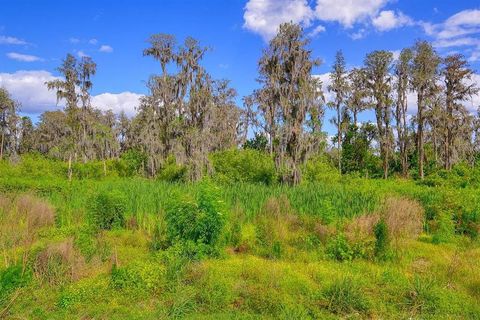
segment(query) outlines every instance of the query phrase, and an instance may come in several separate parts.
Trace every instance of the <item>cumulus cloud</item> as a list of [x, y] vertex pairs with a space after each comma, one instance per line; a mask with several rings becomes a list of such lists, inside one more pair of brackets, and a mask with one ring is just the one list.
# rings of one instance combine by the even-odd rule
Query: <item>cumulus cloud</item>
[[452, 49], [457, 48], [462, 48], [466, 51], [470, 52], [469, 60], [474, 61], [480, 60], [480, 9], [470, 9], [458, 12], [447, 19], [442, 23], [434, 24], [426, 22], [422, 22], [421, 24], [426, 34], [434, 38], [434, 45], [438, 48], [448, 48]]
[[388, 10], [384, 11], [382, 10], [378, 16], [372, 19], [372, 23], [375, 28], [380, 31], [388, 31], [397, 28], [414, 24], [413, 20], [409, 17], [405, 15], [401, 12], [396, 12], [392, 10]]
[[90, 39], [89, 42], [90, 44], [95, 45], [98, 43], [98, 40], [94, 38], [92, 39]]
[[39, 57], [32, 55], [21, 54], [19, 53], [14, 52], [10, 52], [6, 54], [7, 57], [11, 59], [23, 62], [28, 62], [43, 61], [43, 59]]
[[112, 93], [104, 93], [97, 95], [92, 98], [92, 105], [102, 110], [111, 110], [117, 114], [123, 111], [129, 116], [133, 116], [137, 107], [139, 106], [139, 102], [142, 95], [127, 91], [120, 93], [116, 94]]
[[319, 25], [313, 29], [309, 34], [310, 37], [314, 37], [320, 33], [325, 32], [326, 30], [325, 26]]
[[[59, 101], [58, 106], [55, 91], [49, 91], [45, 85], [45, 82], [61, 78], [53, 76], [50, 72], [42, 70], [35, 71], [18, 71], [14, 73], [0, 73], [0, 87], [3, 87], [9, 91], [14, 99], [18, 100], [21, 104], [21, 111], [34, 114], [50, 110], [54, 110], [64, 106], [64, 101]], [[135, 109], [139, 104], [139, 100], [142, 95], [126, 91], [121, 93], [103, 93], [92, 97], [92, 104], [93, 106], [105, 111], [110, 109], [117, 113], [123, 110], [127, 115], [131, 116], [135, 114]]]
[[[311, 28], [314, 21], [335, 22], [348, 29], [352, 28], [356, 24], [360, 23], [367, 25], [373, 24], [376, 28], [382, 31], [386, 31], [395, 28], [412, 24], [412, 20], [401, 12], [387, 11], [379, 11], [391, 0], [316, 0], [316, 2], [304, 0], [249, 0], [245, 6], [244, 21], [244, 28], [259, 34], [267, 41], [277, 33], [279, 24], [286, 22], [300, 23], [304, 28]], [[325, 31], [325, 26], [319, 25], [310, 31], [309, 35], [313, 36]], [[366, 33], [365, 28], [363, 27], [358, 31], [352, 33], [351, 37], [357, 39], [362, 38]]]
[[291, 21], [296, 23], [300, 23], [304, 25], [309, 25], [313, 17], [313, 11], [308, 4], [306, 0], [249, 0], [245, 7], [244, 20], [244, 28], [261, 35], [266, 40], [272, 38], [276, 33], [280, 24]]
[[24, 45], [28, 44], [27, 42], [21, 39], [15, 38], [17, 37], [6, 36], [0, 35], [0, 44], [17, 45]]
[[99, 49], [100, 52], [109, 53], [113, 52], [113, 48], [111, 46], [107, 45], [102, 45]]
[[345, 27], [348, 28], [352, 27], [355, 23], [360, 22], [373, 17], [377, 14], [379, 10], [387, 4], [388, 0], [317, 0], [317, 4], [315, 10], [316, 17], [321, 20], [338, 22]]

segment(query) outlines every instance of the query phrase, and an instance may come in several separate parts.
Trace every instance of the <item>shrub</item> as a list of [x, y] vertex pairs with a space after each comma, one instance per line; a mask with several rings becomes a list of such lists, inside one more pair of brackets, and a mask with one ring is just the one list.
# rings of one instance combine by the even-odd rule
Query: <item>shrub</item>
[[446, 243], [451, 241], [455, 233], [455, 227], [454, 222], [449, 214], [444, 212], [440, 212], [436, 218], [436, 225], [434, 229], [433, 237], [432, 238], [432, 242], [437, 244], [442, 243]]
[[385, 259], [387, 256], [389, 249], [389, 233], [388, 228], [386, 222], [382, 219], [376, 224], [374, 228], [374, 232], [376, 240], [375, 245], [375, 256], [380, 259]]
[[186, 182], [187, 178], [188, 171], [186, 166], [182, 165], [176, 163], [175, 157], [169, 156], [164, 164], [161, 169], [157, 177], [158, 180], [170, 182]]
[[337, 314], [344, 315], [356, 312], [364, 312], [368, 311], [369, 307], [368, 303], [360, 289], [351, 278], [347, 277], [336, 281], [324, 291], [324, 295], [327, 300], [327, 309], [332, 312]]
[[29, 282], [30, 278], [30, 274], [23, 271], [22, 266], [18, 265], [14, 265], [6, 268], [6, 269], [0, 271], [0, 306], [6, 303], [11, 295], [16, 289], [25, 286]]
[[225, 151], [217, 152], [211, 155], [211, 159], [214, 170], [214, 178], [218, 181], [226, 183], [241, 182], [272, 184], [275, 180], [275, 166], [272, 158], [264, 152], [252, 149], [239, 150], [235, 149]]
[[337, 182], [341, 180], [341, 176], [336, 168], [335, 168], [327, 162], [327, 160], [322, 157], [317, 157], [309, 160], [304, 166], [302, 171], [303, 173], [304, 180], [308, 182], [321, 182], [328, 183]]
[[338, 261], [349, 261], [353, 260], [355, 256], [353, 250], [347, 240], [344, 234], [340, 233], [329, 241], [327, 244], [326, 251], [329, 257]]
[[121, 193], [117, 191], [104, 192], [97, 193], [90, 201], [89, 208], [89, 214], [92, 222], [97, 228], [107, 230], [114, 228], [123, 227], [125, 223], [125, 215], [127, 203], [126, 197]]
[[190, 246], [194, 244], [199, 246], [199, 248], [207, 249], [208, 253], [213, 253], [215, 249], [223, 229], [225, 221], [225, 213], [223, 209], [223, 205], [219, 199], [217, 188], [205, 181], [201, 186], [199, 194], [195, 200], [184, 200], [173, 203], [167, 208], [165, 217], [166, 225], [166, 231], [168, 244], [172, 245], [178, 242]]
[[142, 152], [138, 150], [133, 149], [129, 149], [121, 155], [120, 160], [115, 163], [117, 172], [121, 176], [125, 177], [129, 177], [137, 175], [141, 171], [142, 165], [147, 161], [147, 156]]

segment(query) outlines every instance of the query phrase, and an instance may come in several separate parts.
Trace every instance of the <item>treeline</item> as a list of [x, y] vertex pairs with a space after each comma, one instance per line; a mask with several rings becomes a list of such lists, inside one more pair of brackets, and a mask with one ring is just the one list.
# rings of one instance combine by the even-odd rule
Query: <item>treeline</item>
[[[181, 169], [189, 180], [197, 180], [213, 170], [211, 153], [236, 148], [259, 149], [274, 160], [276, 174], [282, 183], [297, 184], [302, 180], [302, 168], [308, 159], [322, 155], [336, 165], [341, 173], [358, 172], [363, 175], [388, 177], [393, 174], [423, 178], [425, 174], [440, 168], [449, 170], [460, 161], [473, 167], [480, 153], [480, 119], [468, 111], [463, 104], [480, 90], [473, 81], [474, 72], [460, 53], [441, 58], [429, 42], [419, 40], [410, 48], [403, 49], [396, 60], [390, 51], [379, 50], [367, 54], [362, 67], [348, 70], [342, 51], [337, 52], [330, 76], [330, 84], [326, 87], [311, 71], [322, 62], [312, 56], [308, 39], [299, 25], [288, 23], [280, 26], [278, 33], [264, 50], [259, 62], [258, 90], [243, 98], [243, 107], [236, 104], [237, 93], [226, 80], [213, 79], [201, 63], [208, 49], [189, 37], [180, 45], [172, 35], [160, 34], [152, 36], [143, 54], [156, 60], [160, 66], [160, 74], [151, 76], [147, 83], [149, 93], [142, 98], [135, 117], [129, 118], [123, 113], [116, 115], [112, 111], [103, 112], [92, 106], [90, 96], [96, 65], [89, 57], [76, 58], [69, 53], [58, 69], [63, 78], [45, 83], [65, 105], [64, 110], [43, 112], [36, 127], [29, 118], [18, 116], [19, 104], [13, 100], [5, 89], [0, 89], [0, 120], [1, 136], [0, 157], [15, 159], [21, 154], [38, 152], [44, 155], [72, 163], [114, 159], [126, 154], [142, 159], [141, 173], [154, 177], [171, 165]], [[335, 115], [331, 120], [337, 131], [332, 141], [335, 147], [328, 148], [327, 134], [321, 130], [326, 108], [331, 108]], [[358, 123], [358, 114], [370, 109], [374, 111], [375, 122]], [[418, 107], [415, 115], [409, 113], [407, 96], [415, 93]], [[326, 91], [334, 98], [325, 102]]]

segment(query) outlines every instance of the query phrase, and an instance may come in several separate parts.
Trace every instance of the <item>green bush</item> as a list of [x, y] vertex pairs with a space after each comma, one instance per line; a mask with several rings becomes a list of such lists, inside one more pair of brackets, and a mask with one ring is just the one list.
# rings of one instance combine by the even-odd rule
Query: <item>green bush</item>
[[453, 238], [455, 233], [455, 226], [454, 222], [451, 217], [451, 215], [445, 212], [440, 212], [436, 218], [436, 227], [433, 234], [432, 242], [437, 244], [442, 243], [446, 243], [450, 242]]
[[225, 221], [225, 213], [223, 209], [223, 205], [219, 199], [218, 190], [212, 184], [203, 182], [201, 186], [199, 193], [195, 200], [184, 200], [173, 203], [167, 208], [165, 217], [167, 240], [170, 245], [181, 243], [190, 245], [194, 244], [209, 250], [214, 250], [222, 232]]
[[354, 252], [346, 238], [344, 234], [339, 234], [331, 239], [327, 244], [326, 252], [329, 257], [338, 261], [350, 261], [354, 259]]
[[375, 244], [375, 256], [380, 259], [384, 259], [387, 257], [389, 249], [389, 242], [388, 227], [385, 221], [382, 218], [374, 227], [374, 233], [376, 241]]
[[133, 149], [129, 149], [121, 155], [120, 159], [116, 163], [116, 169], [119, 175], [123, 177], [129, 177], [134, 176], [141, 172], [141, 169], [144, 163], [146, 162], [147, 158], [146, 154], [138, 150]]
[[22, 287], [26, 285], [30, 279], [30, 273], [23, 273], [22, 266], [18, 265], [14, 265], [6, 268], [6, 269], [0, 271], [0, 306], [8, 302], [10, 295], [18, 288]]
[[323, 157], [316, 157], [309, 160], [303, 167], [303, 177], [305, 181], [310, 182], [318, 182], [329, 183], [340, 182], [341, 176], [336, 168], [329, 164], [327, 160]]
[[186, 166], [177, 164], [174, 157], [171, 156], [167, 158], [166, 162], [161, 169], [158, 175], [157, 179], [162, 181], [173, 182], [186, 182], [187, 178], [188, 171]]
[[89, 205], [88, 205], [91, 222], [99, 229], [109, 230], [115, 228], [123, 227], [125, 224], [125, 215], [127, 204], [126, 197], [118, 191], [113, 191], [107, 192], [103, 191], [94, 196], [90, 201]]
[[218, 181], [226, 183], [241, 182], [270, 184], [274, 183], [276, 179], [275, 170], [275, 166], [272, 158], [264, 152], [252, 149], [239, 150], [235, 149], [225, 151], [217, 152], [211, 155], [211, 159], [214, 170], [214, 178]]

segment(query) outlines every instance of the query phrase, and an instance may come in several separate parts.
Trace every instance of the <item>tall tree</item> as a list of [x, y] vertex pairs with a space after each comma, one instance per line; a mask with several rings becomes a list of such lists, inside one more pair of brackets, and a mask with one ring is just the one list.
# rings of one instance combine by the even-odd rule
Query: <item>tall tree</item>
[[420, 179], [424, 179], [424, 162], [425, 158], [424, 137], [425, 115], [429, 96], [435, 86], [437, 86], [437, 82], [439, 73], [438, 68], [441, 60], [429, 42], [423, 41], [417, 41], [413, 49], [412, 77], [411, 80], [412, 88], [417, 92], [417, 145], [418, 167], [418, 172]]
[[380, 148], [380, 153], [383, 165], [384, 179], [388, 178], [389, 168], [389, 162], [391, 154], [393, 139], [392, 131], [390, 126], [391, 110], [391, 81], [390, 70], [393, 59], [392, 53], [388, 51], [374, 51], [366, 56], [365, 60], [366, 84], [373, 102], [376, 117], [378, 137]]
[[262, 87], [258, 92], [257, 99], [261, 113], [270, 130], [270, 149], [275, 151], [276, 164], [284, 182], [297, 185], [301, 179], [300, 165], [304, 162], [308, 155], [308, 147], [304, 129], [308, 114], [314, 110], [318, 111], [319, 105], [322, 101], [320, 84], [318, 79], [312, 76], [312, 68], [320, 64], [319, 60], [312, 58], [312, 53], [307, 47], [309, 41], [305, 38], [303, 30], [299, 25], [290, 23], [280, 25], [278, 34], [271, 40], [268, 47], [264, 52], [259, 62], [260, 82]]
[[17, 133], [19, 118], [17, 114], [17, 110], [19, 105], [18, 102], [12, 99], [9, 92], [5, 89], [0, 87], [0, 160], [4, 158], [4, 154], [12, 155], [16, 155], [18, 146], [17, 145], [17, 140], [18, 136]]
[[472, 76], [475, 72], [469, 66], [465, 58], [460, 54], [448, 55], [444, 60], [444, 65], [442, 69], [442, 75], [444, 79], [445, 87], [445, 106], [446, 110], [445, 119], [444, 158], [444, 169], [451, 170], [454, 160], [455, 141], [465, 123], [464, 115], [468, 114], [461, 103], [479, 92], [479, 88], [472, 80]]
[[407, 155], [408, 148], [409, 136], [407, 118], [407, 113], [408, 103], [407, 99], [409, 90], [409, 82], [411, 71], [411, 62], [413, 55], [412, 50], [408, 48], [402, 50], [398, 60], [395, 65], [395, 73], [396, 101], [395, 116], [399, 151], [403, 177], [407, 177], [408, 173], [408, 153]]
[[358, 122], [358, 114], [363, 111], [367, 109], [369, 106], [367, 99], [368, 99], [368, 92], [366, 86], [366, 81], [365, 70], [360, 68], [354, 68], [349, 72], [348, 76], [350, 91], [348, 96], [347, 105], [349, 111], [352, 115], [352, 121], [355, 126]]
[[349, 90], [348, 75], [344, 56], [342, 50], [336, 52], [335, 60], [332, 71], [330, 75], [331, 84], [328, 87], [328, 91], [333, 93], [334, 95], [333, 101], [328, 102], [328, 106], [336, 112], [336, 117], [333, 121], [337, 129], [337, 138], [338, 160], [338, 168], [340, 173], [342, 172], [341, 165], [341, 150], [342, 134], [344, 130], [344, 123], [342, 115], [344, 115], [346, 111], [346, 102]]

